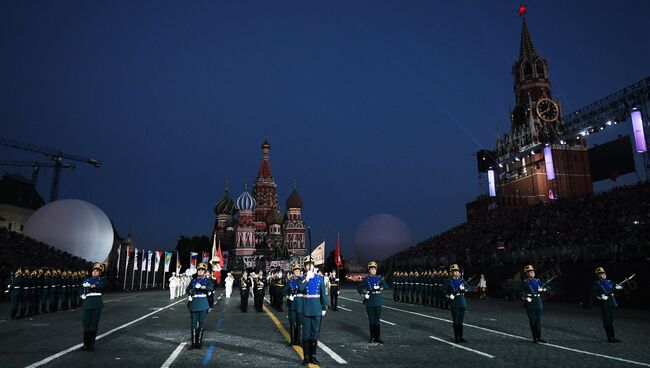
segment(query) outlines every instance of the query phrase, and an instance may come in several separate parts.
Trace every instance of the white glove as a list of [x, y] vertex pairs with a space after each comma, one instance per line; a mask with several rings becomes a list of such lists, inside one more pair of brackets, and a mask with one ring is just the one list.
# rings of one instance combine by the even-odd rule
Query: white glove
[[85, 300], [86, 299], [86, 295], [84, 293], [82, 296], [81, 294], [81, 299]]
[[455, 299], [455, 295], [451, 294], [450, 293], [449, 298], [450, 300], [454, 300]]
[[326, 310], [322, 310], [322, 316], [325, 316], [326, 312]]
[[195, 286], [196, 289], [201, 289], [202, 287], [203, 286], [199, 283], [196, 283]]
[[465, 289], [465, 285], [463, 284], [462, 283], [459, 287], [460, 290], [464, 291]]
[[616, 284], [615, 289], [620, 290], [624, 289], [623, 288], [623, 286], [621, 285], [617, 285]]
[[532, 299], [530, 297], [526, 297], [526, 299], [525, 300], [530, 303], [531, 301], [532, 303]]
[[294, 299], [294, 296], [292, 295], [291, 295], [287, 298], [291, 301], [295, 300]]
[[601, 296], [601, 300], [608, 300], [608, 296], [604, 294], [602, 295]]
[[380, 288], [380, 286], [378, 285], [374, 285], [373, 288], [375, 290], [379, 290]]
[[367, 299], [371, 298], [370, 297], [370, 295], [368, 294], [364, 294], [364, 298]]
[[340, 291], [337, 291], [337, 295], [340, 295]]
[[544, 292], [548, 289], [541, 287], [537, 290], [540, 292]]
[[86, 281], [87, 282], [85, 282], [81, 285], [84, 287], [90, 287], [91, 284]]
[[308, 271], [306, 276], [306, 280], [309, 280], [314, 277], [314, 272], [310, 270], [311, 271]]

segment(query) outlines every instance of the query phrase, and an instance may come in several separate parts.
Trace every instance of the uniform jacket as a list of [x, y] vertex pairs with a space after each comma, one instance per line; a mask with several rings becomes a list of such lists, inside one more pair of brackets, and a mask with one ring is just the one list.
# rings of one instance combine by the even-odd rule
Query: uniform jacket
[[[543, 305], [539, 289], [543, 284], [539, 279], [535, 278], [528, 278], [523, 280], [521, 287], [519, 292], [521, 297], [524, 298], [524, 306], [528, 309], [543, 309]], [[531, 299], [530, 303], [526, 298]]]
[[376, 275], [374, 276], [368, 276], [363, 279], [357, 288], [358, 294], [364, 295], [370, 292], [370, 298], [365, 302], [366, 306], [374, 307], [383, 306], [383, 299], [381, 296], [381, 291], [390, 288], [387, 282], [381, 277]]
[[101, 294], [104, 288], [105, 284], [105, 279], [101, 277], [91, 277], [84, 280], [89, 283], [90, 287], [82, 287], [80, 291], [85, 296], [85, 300], [83, 302], [83, 310], [87, 310], [98, 309], [103, 308], [103, 300]]
[[324, 280], [323, 276], [315, 274], [308, 282], [305, 277], [302, 277], [298, 285], [298, 291], [303, 294], [303, 314], [306, 316], [320, 316], [327, 308], [327, 298]]
[[592, 296], [596, 297], [600, 297], [604, 295], [608, 296], [606, 300], [598, 299], [603, 306], [610, 307], [618, 307], [614, 294], [615, 289], [615, 285], [609, 278], [604, 280], [596, 280], [592, 288]]
[[445, 288], [447, 296], [454, 295], [454, 299], [450, 303], [450, 308], [455, 309], [466, 309], [468, 306], [464, 293], [470, 290], [470, 288], [463, 279], [459, 277], [460, 278], [450, 278], [446, 283]]
[[[209, 309], [209, 304], [207, 300], [207, 293], [213, 291], [213, 285], [212, 281], [204, 277], [197, 277], [191, 281], [188, 285], [186, 289], [187, 294], [192, 296], [192, 300], [188, 302], [188, 307], [191, 312], [196, 312], [205, 311]], [[196, 285], [201, 285], [201, 288], [197, 288]]]

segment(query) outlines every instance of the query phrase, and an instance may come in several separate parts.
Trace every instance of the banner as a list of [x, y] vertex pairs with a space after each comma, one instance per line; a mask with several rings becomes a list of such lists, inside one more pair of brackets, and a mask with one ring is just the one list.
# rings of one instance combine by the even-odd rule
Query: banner
[[210, 253], [211, 252], [206, 251], [202, 252], [202, 262], [204, 263], [208, 263], [210, 260]]
[[147, 272], [149, 272], [151, 271], [152, 261], [153, 251], [148, 251], [148, 257], [147, 255], [148, 260], [147, 265]]
[[161, 259], [162, 253], [161, 251], [155, 251], [155, 265], [154, 272], [158, 272]]
[[170, 252], [165, 252], [165, 258], [164, 269], [164, 273], [169, 272], [172, 255], [172, 253]]
[[192, 269], [196, 269], [198, 256], [198, 253], [194, 252], [190, 252], [190, 268]]
[[314, 265], [319, 265], [324, 264], [325, 260], [325, 243], [324, 241], [319, 245], [312, 251], [311, 256], [314, 262]]
[[121, 255], [121, 242], [118, 246], [117, 253], [117, 257], [116, 278], [119, 278], [120, 261]]
[[134, 251], [134, 266], [133, 270], [136, 271], [138, 270], [138, 253], [137, 246]]
[[147, 264], [147, 257], [145, 255], [145, 251], [143, 248], [142, 253], [142, 268], [141, 268], [143, 271], [146, 270]]
[[180, 274], [182, 266], [180, 260], [179, 255], [177, 250], [176, 255], [176, 273], [179, 274]]

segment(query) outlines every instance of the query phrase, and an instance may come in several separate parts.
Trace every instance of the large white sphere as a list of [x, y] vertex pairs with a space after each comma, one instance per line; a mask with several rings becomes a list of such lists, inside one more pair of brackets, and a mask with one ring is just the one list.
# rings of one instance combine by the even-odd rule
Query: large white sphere
[[25, 225], [24, 231], [25, 235], [84, 259], [94, 262], [103, 262], [107, 257], [113, 245], [114, 235], [112, 226], [109, 219], [103, 211], [93, 204], [77, 199], [65, 199], [52, 202], [42, 207], [32, 214]]
[[403, 249], [411, 245], [412, 235], [408, 226], [401, 220], [397, 217], [389, 214], [376, 214], [364, 220], [357, 228], [354, 239], [355, 252], [359, 261], [364, 263], [371, 260], [380, 261]]

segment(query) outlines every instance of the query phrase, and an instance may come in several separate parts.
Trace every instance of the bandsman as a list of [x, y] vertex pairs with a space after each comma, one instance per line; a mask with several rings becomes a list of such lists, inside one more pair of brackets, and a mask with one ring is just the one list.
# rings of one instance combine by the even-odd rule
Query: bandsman
[[359, 285], [357, 289], [358, 293], [363, 296], [369, 323], [370, 337], [369, 343], [377, 342], [375, 343], [384, 344], [381, 339], [380, 328], [381, 308], [383, 305], [383, 299], [381, 296], [381, 291], [389, 288], [389, 286], [383, 278], [377, 275], [377, 263], [373, 261], [368, 263], [368, 271], [370, 275], [364, 278]]
[[257, 312], [263, 312], [263, 306], [265, 291], [265, 283], [262, 271], [259, 271], [256, 278], [253, 272], [254, 278], [253, 286], [254, 300], [254, 305]]
[[598, 267], [595, 271], [597, 278], [592, 288], [592, 294], [599, 302], [601, 306], [601, 317], [606, 334], [608, 342], [613, 343], [620, 343], [621, 341], [615, 337], [614, 323], [614, 312], [618, 305], [615, 298], [615, 290], [622, 290], [623, 286], [615, 283], [608, 279], [603, 267]]
[[190, 350], [196, 348], [201, 349], [204, 326], [204, 321], [209, 308], [207, 297], [208, 292], [213, 291], [213, 283], [205, 276], [208, 269], [207, 263], [200, 263], [197, 267], [197, 277], [192, 280], [187, 287], [186, 292], [189, 296], [187, 305], [190, 312], [191, 324], [191, 338], [192, 342], [189, 348]]
[[329, 277], [330, 293], [330, 302], [331, 304], [330, 309], [333, 311], [338, 311], [338, 304], [339, 288], [339, 284], [340, 280], [335, 270], [332, 271]]
[[527, 265], [524, 269], [525, 276], [520, 289], [520, 295], [524, 301], [524, 305], [526, 309], [533, 338], [534, 343], [540, 342], [543, 343], [547, 342], [541, 337], [541, 318], [543, 311], [543, 305], [541, 297], [542, 293], [548, 291], [544, 285], [539, 279], [535, 278], [535, 271], [532, 265]]
[[252, 283], [247, 272], [244, 271], [240, 280], [240, 308], [241, 312], [247, 312], [249, 295], [250, 295], [250, 290], [252, 287]]
[[327, 308], [327, 298], [324, 281], [323, 277], [315, 273], [313, 260], [311, 256], [307, 256], [304, 263], [306, 274], [299, 284], [297, 291], [303, 295], [302, 336], [303, 358], [303, 365], [311, 364], [320, 364], [316, 357], [316, 352], [320, 329], [321, 318], [325, 316]]
[[86, 279], [82, 284], [81, 297], [83, 304], [82, 322], [84, 331], [82, 351], [94, 351], [95, 341], [98, 329], [98, 325], [103, 307], [102, 291], [105, 286], [105, 280], [102, 276], [105, 269], [104, 265], [100, 263], [95, 263], [92, 272], [92, 277]]

